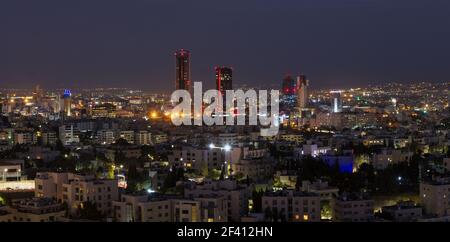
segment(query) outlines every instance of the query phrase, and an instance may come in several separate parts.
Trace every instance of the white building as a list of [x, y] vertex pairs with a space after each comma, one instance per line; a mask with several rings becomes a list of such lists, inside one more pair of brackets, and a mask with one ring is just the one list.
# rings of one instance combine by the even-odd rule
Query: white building
[[344, 194], [331, 200], [332, 216], [332, 220], [340, 222], [367, 222], [373, 220], [374, 210], [374, 200], [370, 199], [364, 195], [356, 194]]
[[424, 181], [420, 183], [420, 193], [421, 203], [424, 207], [424, 211], [427, 215], [431, 215], [439, 217], [450, 216], [450, 177], [436, 178], [431, 181]]
[[59, 127], [59, 137], [63, 145], [69, 145], [74, 143], [78, 143], [80, 142], [79, 135], [79, 130], [72, 124], [68, 125], [63, 125]]
[[88, 202], [95, 204], [97, 210], [106, 215], [110, 215], [112, 211], [112, 201], [118, 200], [118, 180], [102, 180], [96, 179], [92, 176], [86, 176], [69, 173], [55, 173], [49, 172], [47, 173], [37, 173], [35, 180], [35, 197], [45, 197], [54, 199], [59, 202], [63, 203], [67, 203], [70, 212], [75, 213], [80, 206], [83, 206], [83, 203]]
[[284, 191], [271, 192], [265, 193], [262, 198], [262, 210], [266, 215], [266, 220], [271, 221], [277, 218], [282, 221], [297, 222], [319, 222], [321, 218], [320, 202], [320, 198], [316, 193], [298, 192], [290, 190], [282, 190]]

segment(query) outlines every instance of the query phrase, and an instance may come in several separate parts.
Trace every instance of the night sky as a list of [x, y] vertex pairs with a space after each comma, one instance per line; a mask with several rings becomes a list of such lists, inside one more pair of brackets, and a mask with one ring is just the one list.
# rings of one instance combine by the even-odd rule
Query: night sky
[[174, 89], [174, 51], [182, 47], [192, 51], [192, 76], [194, 81], [202, 81], [210, 88], [214, 82], [214, 65], [228, 65], [234, 68], [235, 83], [252, 85], [267, 84], [281, 84], [281, 80], [286, 73], [307, 74], [313, 88], [362, 86], [379, 81], [448, 81], [450, 73], [450, 1], [444, 0], [210, 0], [0, 0], [0, 87], [30, 87], [39, 83], [46, 88], [59, 87], [130, 87], [156, 91]]

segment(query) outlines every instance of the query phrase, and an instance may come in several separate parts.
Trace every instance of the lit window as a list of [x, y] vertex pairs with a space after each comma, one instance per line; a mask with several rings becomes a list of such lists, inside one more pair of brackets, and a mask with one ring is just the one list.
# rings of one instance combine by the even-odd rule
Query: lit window
[[304, 216], [303, 214], [303, 220], [307, 221], [308, 219], [309, 221], [309, 216], [305, 214]]

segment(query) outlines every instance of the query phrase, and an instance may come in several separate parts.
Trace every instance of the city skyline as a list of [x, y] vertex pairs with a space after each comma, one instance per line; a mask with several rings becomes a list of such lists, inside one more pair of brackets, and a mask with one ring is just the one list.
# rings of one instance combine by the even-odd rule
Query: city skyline
[[[303, 73], [311, 79], [311, 89], [343, 88], [396, 81], [448, 81], [445, 60], [450, 53], [450, 49], [447, 44], [450, 34], [446, 26], [450, 19], [446, 13], [448, 3], [443, 1], [395, 1], [346, 1], [340, 4], [325, 0], [320, 1], [284, 1], [279, 3], [248, 1], [244, 3], [233, 1], [226, 5], [202, 1], [187, 3], [168, 1], [137, 2], [124, 6], [116, 1], [108, 1], [106, 6], [101, 0], [88, 5], [84, 2], [72, 3], [61, 3], [54, 1], [42, 1], [38, 4], [26, 1], [25, 5], [13, 2], [3, 2], [0, 12], [5, 21], [0, 22], [5, 37], [0, 40], [0, 49], [4, 54], [0, 59], [0, 87], [11, 87], [26, 88], [39, 84], [45, 88], [122, 87], [140, 88], [145, 90], [166, 91], [172, 90], [175, 79], [173, 68], [173, 52], [184, 47], [192, 53], [191, 81], [202, 81], [207, 88], [215, 88], [215, 66], [229, 66], [234, 68], [233, 81], [236, 85], [278, 85], [286, 74], [298, 75]], [[185, 18], [186, 13], [196, 17]], [[108, 7], [106, 11], [100, 11], [104, 6]], [[180, 20], [186, 21], [179, 26]]]

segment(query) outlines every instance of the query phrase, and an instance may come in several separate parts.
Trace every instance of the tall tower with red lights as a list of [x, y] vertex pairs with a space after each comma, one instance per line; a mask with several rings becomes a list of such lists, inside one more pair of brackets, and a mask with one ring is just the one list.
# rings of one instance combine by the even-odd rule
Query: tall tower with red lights
[[216, 87], [219, 92], [223, 95], [225, 95], [226, 90], [231, 90], [233, 89], [232, 80], [232, 72], [233, 72], [232, 68], [228, 67], [217, 67], [215, 68], [216, 78]]
[[189, 91], [191, 94], [192, 88], [191, 76], [190, 69], [190, 51], [182, 49], [175, 52], [176, 62], [176, 74], [175, 87], [178, 91], [178, 89], [183, 89]]
[[295, 79], [290, 75], [286, 75], [283, 80], [282, 85], [282, 94], [285, 95], [296, 95], [297, 93], [297, 83]]

